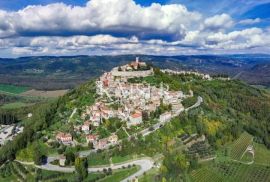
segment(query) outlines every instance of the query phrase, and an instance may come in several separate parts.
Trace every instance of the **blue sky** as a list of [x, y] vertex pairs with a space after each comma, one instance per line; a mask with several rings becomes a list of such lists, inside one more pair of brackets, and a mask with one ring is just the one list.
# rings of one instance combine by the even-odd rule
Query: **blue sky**
[[270, 45], [270, 0], [158, 0], [154, 1], [140, 0], [56, 0], [0, 0], [0, 55], [7, 57], [12, 57], [34, 55], [52, 55], [99, 54], [127, 54], [134, 53], [163, 55], [197, 54], [264, 53], [268, 53]]

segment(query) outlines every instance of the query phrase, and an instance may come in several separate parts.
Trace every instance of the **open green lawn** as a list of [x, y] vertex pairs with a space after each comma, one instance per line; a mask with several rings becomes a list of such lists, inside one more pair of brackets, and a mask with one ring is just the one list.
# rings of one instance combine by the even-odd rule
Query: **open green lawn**
[[116, 156], [112, 157], [112, 162], [115, 163], [119, 163], [133, 159], [133, 156], [128, 155], [123, 157], [121, 156]]
[[29, 104], [21, 102], [16, 102], [12, 103], [4, 104], [5, 105], [1, 106], [1, 108], [6, 109], [14, 109], [24, 107], [29, 105]]
[[88, 165], [90, 166], [94, 166], [105, 165], [110, 164], [110, 158], [108, 153], [101, 153], [103, 154], [97, 153], [93, 153], [89, 155], [87, 159], [88, 159]]
[[14, 94], [19, 94], [24, 92], [30, 89], [27, 87], [19, 86], [4, 84], [0, 84], [0, 91]]
[[139, 170], [139, 167], [137, 166], [136, 166], [129, 168], [125, 169], [117, 170], [119, 171], [114, 171], [112, 175], [106, 177], [98, 181], [99, 182], [119, 182], [124, 179], [133, 174]]
[[250, 152], [246, 152], [243, 156], [241, 160], [241, 161], [245, 163], [249, 163], [253, 161], [253, 156]]
[[256, 143], [254, 143], [255, 153], [255, 157], [254, 162], [257, 164], [267, 165], [270, 166], [270, 150], [267, 149], [264, 145]]
[[247, 148], [251, 143], [252, 145], [253, 138], [254, 137], [249, 134], [245, 132], [230, 146], [230, 157], [235, 160], [241, 160], [242, 157]]

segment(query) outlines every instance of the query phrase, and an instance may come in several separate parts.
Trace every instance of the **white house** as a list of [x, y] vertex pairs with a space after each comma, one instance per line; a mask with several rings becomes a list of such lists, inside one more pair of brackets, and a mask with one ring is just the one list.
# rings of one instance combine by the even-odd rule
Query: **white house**
[[118, 136], [116, 134], [112, 134], [108, 139], [109, 142], [115, 144], [118, 140]]
[[67, 133], [63, 133], [61, 132], [56, 135], [56, 140], [57, 140], [63, 143], [64, 144], [71, 144], [73, 140], [71, 134]]
[[28, 113], [27, 117], [30, 118], [34, 115], [32, 113]]
[[66, 158], [64, 155], [61, 155], [59, 159], [59, 165], [61, 166], [65, 166]]
[[89, 142], [93, 143], [97, 141], [98, 137], [97, 135], [87, 135], [86, 137], [87, 143], [91, 143]]
[[82, 131], [86, 133], [88, 133], [90, 130], [90, 123], [91, 122], [88, 121], [84, 122], [84, 123], [81, 128]]
[[180, 103], [175, 103], [177, 102], [173, 103], [172, 104], [172, 113], [176, 115], [180, 114], [184, 109], [183, 105]]
[[100, 141], [94, 142], [94, 148], [97, 149], [103, 149], [107, 146], [107, 142], [108, 142], [107, 138], [102, 139], [98, 140]]
[[129, 122], [128, 120], [127, 125], [128, 127], [140, 124], [142, 123], [142, 112], [137, 112], [133, 114], [129, 117]]
[[162, 114], [161, 114], [159, 118], [160, 121], [163, 122], [167, 122], [171, 120], [172, 116], [171, 112], [166, 112]]

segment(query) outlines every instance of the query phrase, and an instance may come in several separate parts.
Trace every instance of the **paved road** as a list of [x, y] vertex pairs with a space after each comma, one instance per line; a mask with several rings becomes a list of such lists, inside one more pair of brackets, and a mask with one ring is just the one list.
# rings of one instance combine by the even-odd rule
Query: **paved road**
[[[127, 182], [139, 176], [143, 175], [143, 173], [149, 170], [154, 166], [154, 162], [149, 158], [142, 158], [144, 159], [140, 159], [127, 162], [120, 164], [110, 165], [102, 167], [98, 167], [88, 168], [88, 171], [89, 173], [94, 172], [98, 172], [103, 171], [104, 168], [108, 169], [109, 168], [113, 169], [111, 170], [122, 169], [122, 167], [128, 167], [128, 165], [132, 166], [135, 165], [140, 166], [140, 168], [137, 172], [123, 180], [121, 181], [123, 182]], [[57, 157], [49, 157], [46, 164], [39, 166], [35, 166], [38, 168], [51, 171], [55, 171], [69, 173], [71, 173], [76, 170], [75, 169], [72, 165], [72, 167], [61, 167], [57, 165], [50, 164], [50, 162], [51, 162], [57, 159]], [[23, 164], [29, 165], [28, 163], [20, 162]]]
[[190, 107], [185, 109], [185, 111], [189, 111], [189, 110], [200, 106], [203, 101], [203, 98], [200, 96], [197, 97], [197, 102], [193, 105]]

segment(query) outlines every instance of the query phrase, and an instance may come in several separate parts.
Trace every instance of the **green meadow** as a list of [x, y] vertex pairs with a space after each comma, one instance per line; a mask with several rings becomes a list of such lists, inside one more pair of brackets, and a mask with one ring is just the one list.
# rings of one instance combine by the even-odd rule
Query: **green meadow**
[[4, 92], [14, 94], [20, 94], [28, 90], [30, 89], [28, 87], [20, 86], [11, 85], [5, 84], [0, 84], [0, 92]]

